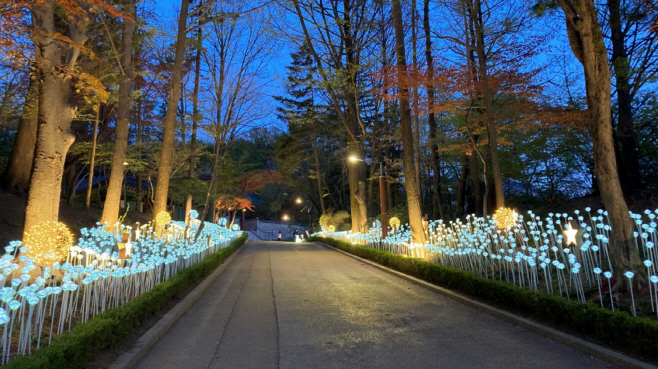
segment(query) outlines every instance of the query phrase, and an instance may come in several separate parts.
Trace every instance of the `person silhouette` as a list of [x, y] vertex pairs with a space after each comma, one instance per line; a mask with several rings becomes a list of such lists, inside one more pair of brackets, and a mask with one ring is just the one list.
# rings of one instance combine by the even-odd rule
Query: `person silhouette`
[[281, 241], [282, 237], [281, 231], [279, 231], [278, 234], [278, 241]]

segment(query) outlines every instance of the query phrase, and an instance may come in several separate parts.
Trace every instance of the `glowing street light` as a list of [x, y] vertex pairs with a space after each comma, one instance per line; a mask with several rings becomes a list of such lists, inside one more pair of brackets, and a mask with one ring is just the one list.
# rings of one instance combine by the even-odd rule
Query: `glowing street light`
[[283, 215], [282, 219], [285, 221], [288, 221], [289, 219], [288, 215]]
[[364, 160], [360, 159], [353, 155], [349, 156], [348, 159], [349, 161], [354, 163], [359, 161], [363, 161]]
[[302, 203], [302, 199], [301, 198], [297, 198], [296, 201], [297, 204], [301, 204]]

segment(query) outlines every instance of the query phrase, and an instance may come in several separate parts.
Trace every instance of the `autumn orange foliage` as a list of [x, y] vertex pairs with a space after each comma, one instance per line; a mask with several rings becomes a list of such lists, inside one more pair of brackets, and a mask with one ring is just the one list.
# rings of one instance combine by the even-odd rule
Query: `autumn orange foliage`
[[[51, 1], [43, 0], [30, 1], [22, 0], [13, 0], [0, 2], [0, 60], [16, 68], [23, 68], [29, 66], [34, 58], [34, 46], [30, 40], [34, 38], [40, 30], [30, 26], [31, 8], [35, 6], [48, 5], [64, 10], [64, 13], [71, 22], [76, 15], [83, 15], [84, 22], [89, 22], [89, 15], [96, 13], [104, 13], [113, 17], [122, 18], [130, 17], [129, 14], [103, 0], [88, 0], [84, 1], [72, 0], [55, 0]], [[83, 73], [79, 68], [59, 65], [59, 73], [76, 79], [76, 90], [86, 95], [91, 95], [102, 101], [106, 99], [107, 95], [100, 80], [89, 74]], [[61, 43], [77, 48], [82, 53], [93, 59], [96, 58], [91, 50], [75, 42], [60, 32], [52, 32], [48, 36]]]
[[246, 209], [253, 212], [253, 205], [251, 201], [247, 198], [233, 195], [229, 194], [225, 194], [218, 197], [215, 202], [215, 208], [218, 210], [229, 210]]
[[[482, 85], [477, 76], [477, 71], [466, 66], [458, 67], [443, 67], [446, 63], [436, 60], [433, 74], [428, 73], [422, 64], [417, 67], [408, 64], [404, 73], [398, 73], [398, 66], [386, 66], [373, 73], [373, 78], [382, 82], [371, 92], [387, 101], [395, 101], [399, 99], [399, 90], [406, 90], [418, 103], [418, 111], [413, 113], [423, 116], [431, 112], [435, 114], [446, 113], [462, 121], [461, 124], [450, 124], [443, 127], [445, 134], [453, 138], [463, 137], [439, 148], [443, 152], [457, 150], [469, 155], [474, 151], [473, 142], [478, 146], [487, 145], [486, 120], [484, 109]], [[536, 51], [520, 47], [512, 51], [517, 57], [503, 60], [499, 57], [492, 57], [489, 62], [497, 67], [489, 69], [488, 82], [490, 90], [494, 92], [493, 103], [495, 107], [493, 114], [500, 134], [497, 139], [499, 145], [514, 145], [505, 138], [505, 132], [516, 131], [525, 132], [559, 126], [569, 129], [583, 130], [585, 127], [580, 123], [585, 121], [584, 111], [555, 108], [542, 101], [543, 88], [533, 81], [541, 69], [520, 68]], [[424, 91], [429, 84], [435, 88], [436, 99], [433, 106], [429, 106], [427, 96], [421, 93], [413, 96], [413, 91]], [[474, 140], [468, 140], [468, 136], [478, 137]]]
[[256, 193], [256, 194], [268, 185], [274, 183], [281, 183], [283, 180], [281, 175], [278, 171], [269, 169], [262, 169], [243, 176], [238, 180], [238, 185], [244, 194], [251, 193]]

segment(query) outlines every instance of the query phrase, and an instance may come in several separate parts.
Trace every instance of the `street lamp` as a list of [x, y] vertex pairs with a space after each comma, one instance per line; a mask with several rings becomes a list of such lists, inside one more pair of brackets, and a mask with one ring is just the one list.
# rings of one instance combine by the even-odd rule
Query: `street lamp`
[[286, 221], [290, 220], [289, 219], [288, 215], [283, 215], [282, 220]]
[[[304, 196], [305, 200], [306, 198], [307, 206], [307, 210], [309, 218], [309, 234], [313, 234], [313, 217], [312, 213], [311, 202], [309, 197], [306, 193]], [[298, 204], [302, 204], [304, 201], [301, 197], [299, 197], [294, 201]]]
[[[383, 161], [372, 163], [380, 163], [380, 175], [379, 179], [380, 191], [380, 198], [381, 216], [382, 238], [383, 239], [387, 237], [387, 221], [386, 206], [385, 179], [383, 169]], [[348, 156], [348, 161], [355, 163], [359, 161], [365, 161], [353, 155]]]

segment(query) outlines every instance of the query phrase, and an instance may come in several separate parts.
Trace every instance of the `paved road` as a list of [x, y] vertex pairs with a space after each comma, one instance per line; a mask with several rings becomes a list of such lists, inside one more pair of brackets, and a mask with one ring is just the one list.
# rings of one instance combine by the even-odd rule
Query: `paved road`
[[318, 244], [301, 244], [274, 242], [250, 241], [225, 271], [138, 364], [137, 369], [187, 368], [191, 369], [240, 368], [268, 369], [357, 368], [606, 368], [612, 367], [577, 351], [485, 314], [403, 280]]

